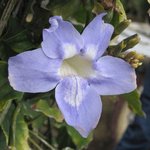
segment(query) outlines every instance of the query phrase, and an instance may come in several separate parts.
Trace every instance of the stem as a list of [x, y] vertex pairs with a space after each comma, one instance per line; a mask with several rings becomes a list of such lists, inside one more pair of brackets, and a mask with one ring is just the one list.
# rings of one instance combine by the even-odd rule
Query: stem
[[40, 147], [33, 139], [29, 138], [29, 140], [38, 150], [42, 150]]
[[42, 138], [38, 135], [33, 132], [33, 131], [30, 130], [28, 131], [38, 139], [49, 148], [52, 150], [57, 150], [47, 142]]

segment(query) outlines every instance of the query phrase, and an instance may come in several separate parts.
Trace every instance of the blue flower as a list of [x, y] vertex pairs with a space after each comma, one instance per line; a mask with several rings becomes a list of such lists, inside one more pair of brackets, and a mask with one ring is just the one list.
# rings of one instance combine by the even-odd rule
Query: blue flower
[[8, 63], [9, 65], [9, 80], [12, 87], [17, 91], [34, 93], [50, 91], [56, 87], [55, 92], [56, 101], [67, 123], [75, 128], [83, 137], [87, 137], [92, 129], [96, 127], [100, 118], [102, 110], [102, 103], [99, 95], [113, 95], [126, 93], [130, 92], [136, 88], [136, 77], [134, 69], [127, 63], [124, 60], [110, 56], [103, 55], [110, 42], [110, 39], [114, 30], [113, 26], [103, 22], [102, 17], [106, 14], [102, 13], [93, 19], [81, 34], [76, 30], [70, 22], [65, 21], [59, 16], [52, 17], [49, 21], [51, 25], [50, 28], [43, 30], [43, 40], [41, 48], [35, 50], [24, 52], [16, 56], [10, 58]]

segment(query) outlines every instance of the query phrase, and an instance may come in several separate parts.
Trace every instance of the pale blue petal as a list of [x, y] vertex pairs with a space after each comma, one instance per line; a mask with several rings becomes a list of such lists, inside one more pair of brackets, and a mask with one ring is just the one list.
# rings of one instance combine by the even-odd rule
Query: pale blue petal
[[100, 98], [98, 94], [88, 85], [87, 81], [82, 78], [77, 77], [73, 76], [75, 77], [68, 77], [61, 81], [56, 88], [55, 94], [57, 103], [61, 111], [64, 116], [65, 120], [69, 125], [74, 127], [83, 137], [87, 137], [92, 129], [94, 129], [98, 123], [98, 121], [99, 121], [102, 109], [102, 106]]
[[49, 23], [50, 21], [51, 27], [48, 29], [43, 30], [43, 37], [42, 48], [46, 55], [51, 58], [68, 58], [73, 56], [79, 53], [83, 46], [83, 43], [81, 35], [79, 33], [73, 26], [70, 22], [62, 20], [62, 18], [58, 16], [57, 16], [50, 18]]
[[61, 60], [57, 59], [51, 59], [46, 56], [40, 48], [35, 50], [25, 52], [18, 55], [10, 58], [8, 62], [8, 69], [10, 85], [17, 91], [34, 93], [39, 92], [45, 92], [50, 90], [54, 88], [58, 82], [59, 82], [60, 78], [57, 74], [59, 68], [61, 64]]
[[128, 93], [136, 89], [136, 76], [135, 71], [128, 63], [123, 60], [122, 59], [110, 56], [105, 56], [103, 57], [102, 57], [95, 63], [94, 68], [97, 72], [96, 76], [89, 79], [90, 86], [96, 90], [98, 94], [103, 95], [115, 95], [119, 94]]
[[112, 34], [114, 30], [114, 28], [111, 24], [105, 23], [104, 22], [102, 19], [103, 16], [107, 14], [103, 13], [94, 18], [85, 29], [82, 34], [82, 35], [84, 42], [84, 49], [83, 53], [89, 57], [93, 59], [95, 58], [99, 58], [105, 51], [109, 44]]

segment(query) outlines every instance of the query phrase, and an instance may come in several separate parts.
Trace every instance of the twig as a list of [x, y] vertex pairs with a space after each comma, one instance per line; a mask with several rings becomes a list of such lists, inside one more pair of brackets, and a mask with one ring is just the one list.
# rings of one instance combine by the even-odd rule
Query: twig
[[54, 150], [56, 149], [52, 146], [42, 138], [38, 135], [33, 132], [34, 131], [29, 130], [29, 132], [42, 142], [44, 144], [52, 150]]
[[29, 140], [38, 150], [42, 150], [40, 147], [33, 139], [29, 138]]

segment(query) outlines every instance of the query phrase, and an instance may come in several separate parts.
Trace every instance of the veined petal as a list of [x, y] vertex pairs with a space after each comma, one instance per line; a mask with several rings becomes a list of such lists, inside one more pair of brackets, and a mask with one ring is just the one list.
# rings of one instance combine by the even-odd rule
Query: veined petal
[[86, 56], [92, 58], [90, 59], [98, 58], [104, 53], [109, 44], [112, 34], [114, 30], [114, 27], [111, 25], [107, 23], [104, 23], [104, 21], [102, 19], [103, 16], [107, 14], [106, 13], [102, 13], [94, 18], [85, 29], [82, 34], [83, 39], [84, 43], [84, 50], [83, 52]]
[[49, 21], [51, 25], [52, 26], [48, 29], [43, 30], [43, 37], [42, 48], [46, 55], [51, 58], [68, 58], [73, 56], [79, 53], [83, 46], [83, 43], [81, 35], [79, 33], [73, 26], [70, 22], [64, 21], [63, 21], [61, 17], [57, 16], [53, 17], [51, 17]]
[[121, 59], [110, 56], [104, 56], [99, 59], [94, 66], [94, 69], [97, 70], [97, 75], [89, 80], [90, 86], [96, 90], [98, 94], [103, 95], [115, 95], [119, 94], [128, 93], [136, 89], [136, 76], [135, 71], [128, 63]]
[[9, 78], [10, 84], [15, 90], [23, 92], [29, 92], [33, 93], [40, 92], [45, 92], [50, 90], [54, 88], [60, 79], [58, 75], [57, 76], [58, 68], [59, 68], [61, 64], [61, 60], [57, 59], [51, 59], [46, 56], [40, 48], [35, 50], [25, 52], [18, 55], [10, 58], [8, 62], [9, 68], [8, 66]]
[[101, 114], [102, 108], [102, 106], [100, 98], [96, 92], [88, 85], [87, 81], [82, 78], [77, 77], [73, 76], [75, 77], [68, 77], [61, 81], [56, 88], [56, 92], [55, 94], [57, 103], [61, 111], [62, 112], [67, 123], [75, 128], [83, 137], [87, 137], [89, 134], [91, 130], [95, 128], [99, 120]]

